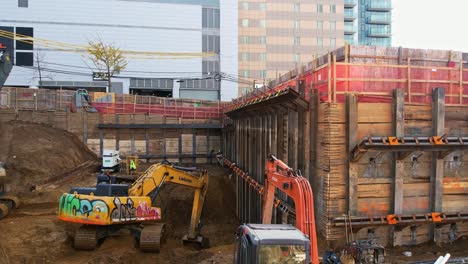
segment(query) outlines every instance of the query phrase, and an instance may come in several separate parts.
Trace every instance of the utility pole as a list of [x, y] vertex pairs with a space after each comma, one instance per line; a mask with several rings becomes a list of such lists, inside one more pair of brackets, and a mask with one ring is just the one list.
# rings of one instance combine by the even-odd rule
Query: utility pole
[[42, 84], [42, 79], [41, 66], [40, 61], [41, 63], [41, 59], [39, 54], [37, 50], [36, 53], [36, 61], [38, 69], [39, 79], [39, 83], [38, 88], [41, 88]]

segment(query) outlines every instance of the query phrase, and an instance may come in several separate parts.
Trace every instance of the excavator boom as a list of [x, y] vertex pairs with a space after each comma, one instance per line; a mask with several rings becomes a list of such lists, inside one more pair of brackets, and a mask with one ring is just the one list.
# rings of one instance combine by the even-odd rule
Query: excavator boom
[[310, 246], [311, 262], [314, 264], [319, 264], [314, 210], [313, 194], [312, 189], [308, 180], [297, 173], [280, 160], [276, 159], [273, 155], [266, 162], [266, 174], [264, 194], [263, 198], [262, 217], [263, 215], [262, 224], [271, 224], [273, 205], [274, 207], [274, 197], [276, 188], [289, 196], [294, 201], [296, 216], [296, 227], [300, 230], [310, 239]]
[[157, 197], [161, 187], [165, 182], [189, 187], [194, 189], [194, 197], [189, 232], [185, 241], [200, 239], [198, 225], [201, 215], [205, 198], [208, 188], [208, 175], [206, 170], [202, 170], [199, 176], [194, 176], [188, 172], [193, 171], [194, 170], [175, 166], [158, 163], [152, 166], [143, 173], [132, 185], [129, 190], [129, 195], [136, 196], [149, 196], [153, 198]]

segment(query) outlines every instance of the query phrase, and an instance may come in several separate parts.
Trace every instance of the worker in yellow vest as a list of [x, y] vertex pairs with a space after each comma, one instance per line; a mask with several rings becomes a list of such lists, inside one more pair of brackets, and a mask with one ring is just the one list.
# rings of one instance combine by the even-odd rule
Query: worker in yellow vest
[[134, 170], [135, 172], [137, 168], [135, 161], [133, 159], [131, 160], [130, 161], [130, 167], [129, 165], [130, 169], [130, 174], [133, 174]]

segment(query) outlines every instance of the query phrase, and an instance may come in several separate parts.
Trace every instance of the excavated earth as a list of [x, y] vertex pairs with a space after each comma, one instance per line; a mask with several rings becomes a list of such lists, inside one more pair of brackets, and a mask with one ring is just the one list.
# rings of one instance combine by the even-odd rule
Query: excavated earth
[[[8, 182], [13, 192], [21, 198], [22, 206], [0, 222], [0, 264], [19, 263], [175, 263], [232, 263], [234, 233], [239, 222], [235, 215], [235, 196], [233, 183], [226, 170], [218, 165], [204, 165], [210, 176], [209, 188], [201, 220], [203, 224], [202, 234], [210, 239], [210, 248], [199, 251], [182, 245], [180, 238], [187, 232], [193, 200], [193, 192], [185, 187], [168, 184], [164, 186], [156, 203], [162, 208], [164, 221], [167, 225], [168, 240], [162, 247], [160, 254], [145, 254], [135, 248], [133, 239], [128, 232], [122, 231], [120, 236], [108, 238], [94, 251], [77, 251], [72, 248], [72, 237], [78, 225], [57, 220], [58, 202], [61, 193], [68, 192], [71, 186], [93, 186], [96, 182], [96, 173], [86, 170], [75, 172], [69, 180], [50, 184], [40, 188], [32, 188], [45, 179], [65, 172], [89, 160], [97, 160], [96, 156], [73, 135], [65, 131], [41, 125], [21, 122], [0, 123], [0, 161], [5, 162], [7, 166]], [[453, 244], [437, 247], [431, 244], [413, 247], [396, 248], [388, 251], [387, 263], [404, 263], [437, 258], [438, 255], [449, 252], [456, 256], [468, 256], [468, 240], [463, 238]], [[410, 258], [402, 256], [402, 251], [411, 251], [414, 255]], [[320, 240], [320, 249], [325, 249], [327, 245]]]

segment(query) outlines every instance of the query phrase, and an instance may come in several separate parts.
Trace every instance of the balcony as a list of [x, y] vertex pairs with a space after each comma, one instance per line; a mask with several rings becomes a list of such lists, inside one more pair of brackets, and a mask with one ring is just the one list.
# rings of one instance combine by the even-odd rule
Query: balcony
[[376, 24], [387, 25], [391, 24], [391, 13], [386, 13], [386, 12], [384, 13], [374, 13], [368, 16], [366, 20], [366, 23], [369, 24]]
[[391, 37], [391, 32], [390, 28], [377, 28], [373, 27], [375, 28], [369, 28], [367, 31], [367, 37], [373, 37], [382, 38]]
[[357, 4], [357, 0], [344, 0], [344, 7], [347, 8], [355, 7]]
[[344, 35], [344, 39], [346, 43], [350, 44], [354, 44], [355, 43], [355, 39], [353, 35]]
[[344, 12], [344, 20], [347, 21], [354, 21], [356, 19], [356, 15], [354, 11], [354, 9], [345, 9]]
[[367, 12], [368, 11], [391, 11], [392, 7], [391, 2], [391, 0], [374, 0], [366, 5]]
[[347, 35], [352, 35], [356, 33], [356, 27], [353, 25], [349, 25], [345, 24], [344, 27], [344, 34]]

